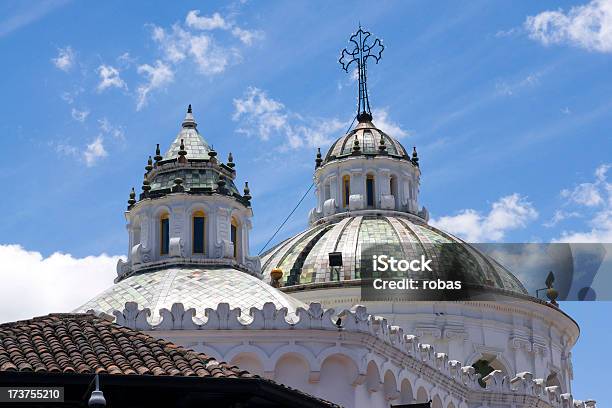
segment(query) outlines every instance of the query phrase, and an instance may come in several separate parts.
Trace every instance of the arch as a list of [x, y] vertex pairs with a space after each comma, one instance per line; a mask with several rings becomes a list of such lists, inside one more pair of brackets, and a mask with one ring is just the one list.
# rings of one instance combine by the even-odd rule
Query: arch
[[374, 208], [376, 203], [375, 178], [374, 174], [368, 173], [365, 180], [366, 184], [365, 186], [366, 194], [366, 208]]
[[435, 395], [432, 400], [431, 408], [444, 408], [442, 402], [441, 398], [437, 395]]
[[399, 393], [395, 376], [391, 371], [392, 370], [387, 370], [384, 375], [383, 383], [383, 387], [385, 399], [390, 400], [394, 400], [399, 397]]
[[234, 259], [238, 260], [241, 253], [241, 247], [240, 243], [241, 239], [241, 225], [237, 217], [233, 216], [231, 217], [230, 234], [230, 239], [233, 245], [233, 255]]
[[429, 395], [426, 389], [422, 386], [420, 386], [417, 391], [416, 396], [416, 401], [424, 403], [429, 401]]
[[379, 390], [381, 385], [381, 381], [380, 372], [377, 365], [374, 361], [370, 361], [367, 365], [366, 370], [366, 384], [368, 392], [375, 392]]
[[159, 250], [160, 255], [169, 255], [170, 227], [170, 212], [164, 211], [160, 213], [158, 218], [159, 238], [160, 252]]
[[327, 200], [331, 199], [331, 182], [329, 178], [330, 177], [326, 178], [323, 184], [323, 202], [327, 201]]
[[274, 369], [274, 381], [298, 389], [305, 389], [309, 383], [309, 377], [310, 371], [308, 362], [301, 356], [297, 353], [285, 353], [276, 362]]
[[310, 371], [320, 371], [320, 364], [311, 350], [301, 345], [297, 344], [289, 344], [281, 347], [275, 350], [270, 356], [270, 361], [277, 361], [285, 355], [294, 354], [301, 358], [307, 366]]
[[486, 385], [482, 379], [494, 370], [500, 370], [505, 375], [509, 374], [508, 367], [501, 356], [497, 354], [484, 352], [477, 352], [467, 361], [472, 361], [471, 366], [475, 368], [475, 373], [479, 376], [478, 381], [479, 385], [485, 389]]
[[191, 228], [192, 254], [199, 255], [206, 255], [207, 239], [206, 229], [207, 227], [207, 217], [205, 212], [201, 210], [196, 210], [191, 212]]
[[555, 371], [551, 371], [551, 373], [547, 376], [546, 381], [546, 386], [558, 386], [560, 390], [564, 390], [563, 389], [558, 373]]
[[317, 355], [317, 361], [320, 367], [322, 367], [324, 361], [328, 358], [335, 355], [339, 355], [351, 361], [355, 365], [357, 372], [353, 381], [357, 380], [358, 375], [365, 373], [366, 368], [364, 359], [357, 355], [352, 351], [342, 347], [338, 346], [334, 346], [326, 349]]
[[403, 380], [402, 380], [400, 388], [400, 403], [404, 404], [411, 403], [414, 401], [414, 396], [412, 386], [409, 380], [407, 378]]
[[344, 208], [348, 208], [349, 204], [350, 190], [350, 175], [346, 174], [342, 176], [342, 207]]
[[455, 406], [453, 402], [451, 401], [450, 401], [447, 406], [447, 408], [455, 408]]
[[321, 373], [317, 395], [324, 399], [331, 401], [342, 406], [355, 406], [355, 391], [353, 384], [359, 373], [358, 368], [352, 359], [343, 354], [336, 353], [331, 355], [324, 359], [321, 365]]
[[397, 178], [398, 177], [393, 174], [392, 174], [389, 179], [389, 189], [390, 193], [394, 198], [395, 208], [393, 209], [398, 209], [399, 207], [400, 200], [398, 192], [398, 182]]
[[257, 354], [252, 352], [244, 352], [236, 355], [230, 360], [230, 364], [237, 366], [242, 369], [247, 371], [252, 374], [263, 376], [264, 374], [264, 367], [263, 362]]

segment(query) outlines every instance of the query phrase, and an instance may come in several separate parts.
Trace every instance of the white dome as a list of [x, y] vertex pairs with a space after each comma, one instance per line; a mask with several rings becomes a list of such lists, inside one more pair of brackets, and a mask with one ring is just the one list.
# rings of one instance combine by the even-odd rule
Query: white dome
[[197, 317], [206, 321], [205, 308], [217, 309], [218, 303], [229, 303], [230, 309], [241, 308], [241, 314], [248, 316], [252, 306], [261, 309], [266, 302], [273, 302], [277, 308], [287, 307], [289, 317], [294, 315], [297, 307], [307, 307], [304, 303], [287, 295], [272, 287], [255, 277], [232, 268], [198, 269], [170, 268], [138, 274], [122, 280], [74, 311], [83, 312], [90, 310], [100, 311], [111, 315], [114, 310], [123, 310], [126, 302], [137, 302], [139, 309], [149, 308], [151, 312], [151, 324], [157, 324], [160, 319], [159, 310], [163, 308], [170, 310], [174, 303], [182, 303], [186, 309], [195, 308]]

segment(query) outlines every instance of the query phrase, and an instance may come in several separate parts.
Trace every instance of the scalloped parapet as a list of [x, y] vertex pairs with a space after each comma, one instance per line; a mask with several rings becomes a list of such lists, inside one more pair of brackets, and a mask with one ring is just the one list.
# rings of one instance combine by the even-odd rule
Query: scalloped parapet
[[251, 308], [248, 316], [241, 314], [241, 310], [237, 308], [231, 309], [228, 303], [219, 303], [215, 309], [205, 308], [206, 321], [196, 318], [196, 310], [192, 308], [186, 310], [181, 302], [173, 304], [170, 310], [164, 308], [160, 310], [161, 320], [156, 324], [151, 323], [151, 311], [147, 308], [139, 309], [135, 302], [127, 302], [123, 311], [112, 311], [117, 323], [134, 329], [150, 331], [185, 330], [328, 330], [350, 333], [365, 333], [403, 353], [416, 364], [423, 364], [452, 380], [460, 386], [466, 387], [464, 391], [491, 393], [524, 395], [534, 397], [555, 408], [596, 408], [596, 402], [592, 400], [574, 400], [572, 395], [568, 393], [561, 394], [559, 386], [545, 386], [545, 380], [540, 378], [534, 379], [532, 373], [526, 372], [517, 373], [512, 379], [496, 369], [482, 379], [487, 386], [483, 389], [478, 382], [479, 377], [472, 366], [463, 366], [460, 361], [450, 359], [446, 353], [436, 352], [433, 345], [419, 342], [418, 336], [404, 333], [400, 327], [389, 324], [386, 318], [369, 314], [364, 306], [359, 305], [336, 314], [333, 309], [324, 309], [320, 303], [310, 303], [307, 308], [298, 307], [295, 316], [288, 316], [286, 307], [277, 308], [272, 302], [265, 303], [262, 308]]

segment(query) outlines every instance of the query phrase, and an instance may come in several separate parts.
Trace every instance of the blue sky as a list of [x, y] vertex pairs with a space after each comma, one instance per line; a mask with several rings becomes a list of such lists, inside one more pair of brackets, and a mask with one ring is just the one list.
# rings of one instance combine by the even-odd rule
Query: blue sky
[[[408, 146], [417, 145], [422, 172], [420, 203], [428, 208], [435, 224], [473, 241], [511, 242], [564, 240], [612, 242], [612, 189], [607, 172], [612, 159], [612, 37], [610, 2], [426, 2], [328, 2], [180, 2], [49, 2], [8, 1], [0, 3], [0, 51], [5, 57], [0, 83], [2, 106], [0, 113], [0, 150], [3, 156], [0, 182], [4, 187], [0, 208], [0, 256], [18, 259], [35, 274], [40, 268], [55, 272], [68, 268], [74, 277], [83, 264], [91, 265], [92, 287], [112, 279], [114, 261], [128, 249], [123, 214], [130, 187], [139, 188], [147, 158], [159, 142], [165, 150], [176, 135], [187, 105], [191, 103], [202, 134], [224, 159], [231, 150], [237, 163], [239, 185], [248, 180], [253, 195], [254, 221], [251, 251], [256, 253], [311, 184], [316, 146], [324, 149], [345, 131], [355, 111], [356, 83], [337, 64], [338, 55], [359, 22], [383, 40], [386, 47], [380, 64], [369, 68], [369, 87], [375, 122]], [[277, 238], [284, 238], [303, 229], [315, 197], [311, 194]], [[593, 351], [607, 346], [600, 337], [582, 332]], [[62, 304], [59, 298], [48, 300], [55, 308]], [[591, 307], [610, 312], [604, 304]]]

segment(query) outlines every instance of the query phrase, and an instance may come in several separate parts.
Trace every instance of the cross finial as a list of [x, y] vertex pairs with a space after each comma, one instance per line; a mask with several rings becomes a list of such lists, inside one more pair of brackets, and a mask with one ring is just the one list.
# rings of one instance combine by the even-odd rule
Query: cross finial
[[372, 116], [369, 101], [367, 87], [367, 62], [368, 58], [373, 58], [377, 65], [381, 58], [384, 47], [380, 39], [376, 38], [372, 42], [368, 42], [369, 37], [372, 35], [369, 31], [363, 30], [359, 21], [359, 30], [351, 36], [349, 40], [350, 44], [348, 48], [343, 48], [339, 61], [343, 69], [347, 72], [350, 65], [356, 61], [358, 71], [359, 87], [357, 118], [360, 122], [372, 121]]
[[190, 104], [189, 103], [187, 113], [192, 113], [192, 105]]

